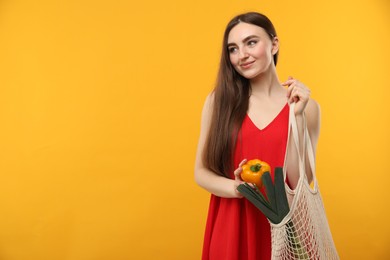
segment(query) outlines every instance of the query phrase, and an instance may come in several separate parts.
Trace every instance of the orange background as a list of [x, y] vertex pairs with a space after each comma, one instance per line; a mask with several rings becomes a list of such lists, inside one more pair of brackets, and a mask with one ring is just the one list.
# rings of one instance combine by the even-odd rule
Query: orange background
[[215, 82], [224, 27], [231, 18], [239, 13], [253, 10], [265, 13], [275, 23], [281, 43], [278, 71], [281, 81], [291, 75], [301, 80], [312, 90], [312, 97], [319, 102], [322, 112], [322, 125], [317, 156], [317, 173], [334, 239], [342, 259], [389, 259], [390, 230], [387, 186], [390, 180], [386, 164], [389, 159], [389, 135], [390, 115], [388, 78], [390, 61], [390, 2], [385, 0], [337, 1], [253, 1], [120, 1], [14, 1], [2, 0], [0, 7], [0, 260], [161, 259], [200, 259], [209, 194], [197, 186], [193, 179], [193, 168], [203, 102]]

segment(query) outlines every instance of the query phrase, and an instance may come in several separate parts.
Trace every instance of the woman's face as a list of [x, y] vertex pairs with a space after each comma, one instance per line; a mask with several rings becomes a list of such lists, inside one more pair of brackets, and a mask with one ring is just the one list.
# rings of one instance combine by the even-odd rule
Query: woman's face
[[228, 49], [231, 63], [239, 74], [248, 79], [252, 79], [268, 70], [269, 66], [273, 65], [273, 56], [278, 50], [278, 40], [275, 36], [271, 41], [270, 37], [264, 29], [255, 25], [241, 22], [234, 27], [233, 27], [228, 36]]

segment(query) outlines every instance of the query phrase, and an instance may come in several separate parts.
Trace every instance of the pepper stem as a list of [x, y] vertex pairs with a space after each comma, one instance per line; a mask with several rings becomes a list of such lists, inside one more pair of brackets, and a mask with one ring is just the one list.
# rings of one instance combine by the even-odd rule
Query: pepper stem
[[252, 172], [256, 172], [260, 171], [261, 167], [262, 167], [260, 163], [258, 163], [254, 165], [251, 165], [250, 169]]

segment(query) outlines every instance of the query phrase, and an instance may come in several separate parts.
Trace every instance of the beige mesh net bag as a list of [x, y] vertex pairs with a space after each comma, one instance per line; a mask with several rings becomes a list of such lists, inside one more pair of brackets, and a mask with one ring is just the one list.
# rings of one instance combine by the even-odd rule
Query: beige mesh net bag
[[[272, 246], [272, 259], [282, 260], [301, 259], [330, 260], [339, 259], [333, 240], [328, 223], [315, 173], [315, 162], [313, 150], [304, 118], [304, 136], [303, 140], [304, 154], [307, 153], [313, 177], [313, 188], [309, 185], [305, 170], [305, 156], [299, 158], [299, 169], [300, 175], [298, 183], [295, 189], [291, 190], [287, 184], [285, 184], [286, 193], [290, 208], [290, 210], [280, 223], [276, 224], [270, 222], [271, 226]], [[289, 138], [293, 138], [299, 152], [299, 145], [298, 130], [294, 112], [294, 103], [290, 107]], [[286, 157], [283, 169], [283, 176], [286, 181]]]

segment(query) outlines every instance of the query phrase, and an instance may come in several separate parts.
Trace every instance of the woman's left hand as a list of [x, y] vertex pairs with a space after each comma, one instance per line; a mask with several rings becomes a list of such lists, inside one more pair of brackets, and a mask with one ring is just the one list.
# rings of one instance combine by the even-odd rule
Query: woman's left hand
[[288, 86], [287, 91], [287, 96], [289, 103], [295, 102], [296, 103], [295, 108], [295, 115], [302, 115], [305, 108], [309, 100], [310, 96], [310, 91], [304, 84], [290, 76], [289, 76], [288, 80], [282, 83], [283, 86]]

